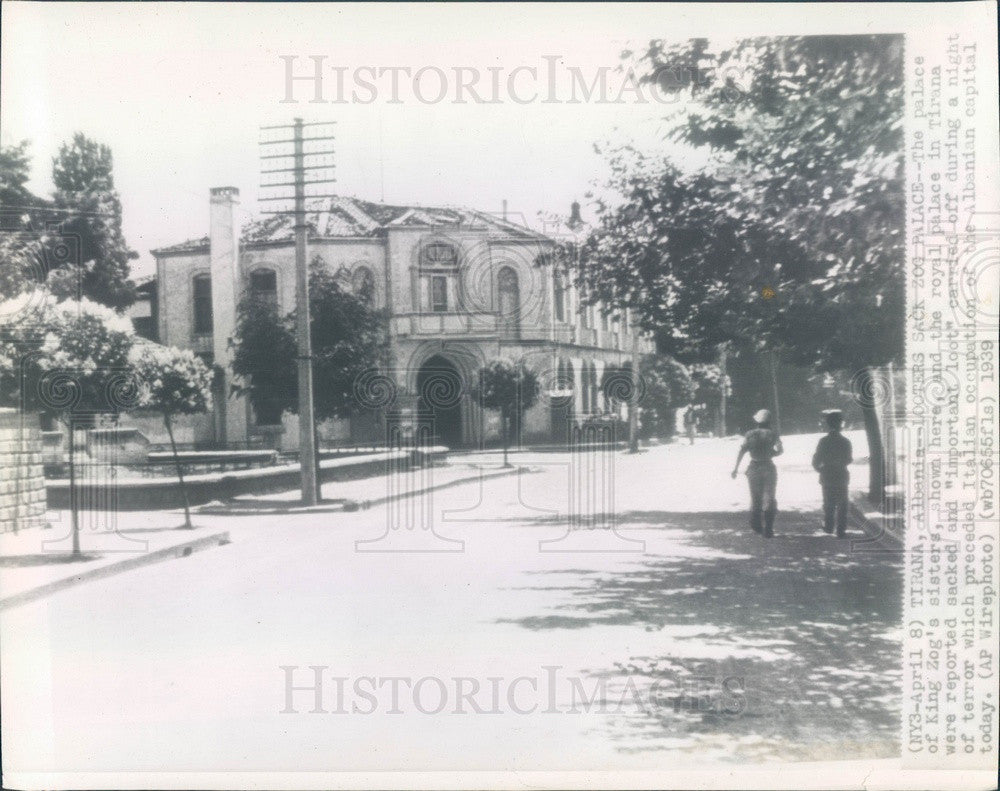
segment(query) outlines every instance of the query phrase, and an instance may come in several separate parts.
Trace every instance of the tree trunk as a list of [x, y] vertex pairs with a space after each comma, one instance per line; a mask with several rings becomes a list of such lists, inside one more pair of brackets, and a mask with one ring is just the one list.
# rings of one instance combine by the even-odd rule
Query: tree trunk
[[67, 431], [69, 442], [69, 467], [70, 483], [69, 487], [71, 518], [72, 542], [72, 557], [78, 559], [82, 557], [81, 546], [80, 548], [78, 503], [76, 482], [75, 447], [75, 440], [74, 421], [71, 414], [66, 421]]
[[169, 415], [164, 413], [164, 421], [169, 437], [176, 470], [179, 480], [184, 505], [185, 521], [183, 529], [193, 529], [193, 525], [191, 521], [189, 503], [183, 475], [183, 469], [179, 457], [172, 429], [172, 424]]
[[314, 427], [314, 468], [316, 471], [317, 500], [320, 503], [322, 500], [321, 465], [320, 437], [317, 423]]
[[869, 450], [869, 485], [868, 498], [873, 503], [881, 503], [884, 497], [885, 485], [885, 458], [875, 393], [876, 389], [872, 368], [866, 367], [861, 372], [858, 381], [858, 390], [862, 395], [859, 401], [862, 411]]
[[508, 456], [508, 443], [509, 439], [508, 422], [508, 415], [506, 409], [501, 409], [501, 429], [503, 449], [503, 467], [509, 467]]

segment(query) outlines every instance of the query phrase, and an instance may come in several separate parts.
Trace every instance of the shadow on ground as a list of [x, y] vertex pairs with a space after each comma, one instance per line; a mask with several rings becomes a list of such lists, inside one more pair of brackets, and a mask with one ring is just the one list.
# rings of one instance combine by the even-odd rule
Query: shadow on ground
[[[601, 720], [623, 751], [678, 750], [706, 759], [749, 761], [831, 760], [898, 756], [899, 749], [901, 678], [902, 554], [858, 549], [858, 545], [823, 534], [816, 513], [782, 513], [772, 541], [749, 532], [743, 513], [674, 513], [650, 511], [619, 514], [620, 528], [669, 530], [672, 554], [646, 555], [618, 571], [578, 568], [541, 572], [530, 587], [555, 592], [559, 602], [549, 611], [502, 620], [534, 631], [631, 626], [662, 634], [665, 649], [648, 655], [633, 655], [624, 644], [613, 667], [587, 669], [591, 676], [605, 680], [608, 701], [644, 701], [643, 709]], [[595, 633], [595, 639], [621, 639], [621, 631]]]
[[96, 554], [86, 554], [75, 556], [65, 553], [54, 553], [8, 556], [0, 557], [0, 568], [8, 567], [9, 568], [54, 565], [83, 562], [98, 559], [103, 556]]

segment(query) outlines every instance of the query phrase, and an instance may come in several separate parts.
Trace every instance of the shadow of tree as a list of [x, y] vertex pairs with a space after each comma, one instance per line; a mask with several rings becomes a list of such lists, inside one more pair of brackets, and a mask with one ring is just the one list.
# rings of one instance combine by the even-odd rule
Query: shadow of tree
[[12, 568], [62, 564], [83, 562], [91, 560], [99, 559], [103, 556], [99, 554], [84, 554], [76, 556], [63, 552], [46, 553], [26, 555], [4, 556], [0, 557], [0, 568], [7, 567]]
[[545, 579], [533, 587], [565, 594], [549, 612], [502, 620], [533, 630], [631, 626], [662, 633], [670, 652], [636, 656], [625, 652], [612, 668], [590, 669], [592, 676], [606, 680], [610, 698], [631, 685], [657, 693], [645, 697], [644, 710], [606, 720], [622, 751], [675, 749], [721, 760], [820, 760], [898, 756], [901, 679], [902, 555], [851, 550], [851, 543], [822, 533], [817, 513], [781, 513], [775, 539], [767, 540], [749, 531], [744, 513], [674, 513], [650, 511], [619, 514], [618, 525], [625, 529], [670, 529], [674, 555], [646, 555], [635, 565], [609, 575], [606, 569], [564, 569], [536, 573]]

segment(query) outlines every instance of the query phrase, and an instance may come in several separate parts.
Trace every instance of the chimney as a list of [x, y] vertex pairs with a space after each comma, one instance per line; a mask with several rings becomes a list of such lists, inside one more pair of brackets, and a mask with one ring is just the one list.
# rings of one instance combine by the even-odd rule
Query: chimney
[[502, 218], [505, 222], [507, 219], [507, 208], [508, 204], [506, 199], [502, 199]]
[[[228, 394], [232, 380], [231, 363], [233, 354], [228, 344], [235, 330], [237, 304], [240, 293], [239, 262], [239, 230], [234, 208], [239, 204], [239, 190], [234, 187], [218, 187], [210, 189], [210, 261], [212, 286], [213, 340], [214, 363], [221, 369], [224, 379], [218, 392]], [[220, 419], [216, 439], [223, 444], [246, 439], [245, 405], [227, 398], [217, 405]]]
[[567, 224], [570, 228], [575, 228], [583, 223], [580, 213], [580, 203], [574, 200], [571, 205], [571, 212]]

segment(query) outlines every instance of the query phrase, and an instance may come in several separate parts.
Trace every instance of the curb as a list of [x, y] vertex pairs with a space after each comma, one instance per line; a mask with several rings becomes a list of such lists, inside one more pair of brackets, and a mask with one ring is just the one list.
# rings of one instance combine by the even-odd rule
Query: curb
[[354, 502], [345, 498], [332, 498], [327, 500], [323, 500], [315, 506], [298, 506], [294, 505], [269, 507], [262, 505], [257, 507], [253, 506], [242, 507], [242, 504], [236, 501], [238, 507], [233, 507], [224, 503], [217, 505], [209, 503], [195, 508], [196, 514], [210, 516], [257, 516], [309, 514], [336, 513], [348, 510], [347, 505]]
[[133, 569], [173, 558], [185, 557], [197, 551], [230, 543], [229, 531], [222, 531], [180, 544], [171, 546], [122, 561], [83, 571], [77, 575], [54, 581], [0, 600], [0, 611], [36, 600], [84, 582], [112, 576]]
[[399, 500], [468, 483], [493, 479], [520, 473], [523, 470], [535, 472], [530, 466], [503, 469], [489, 473], [481, 472], [477, 475], [453, 480], [444, 483], [406, 492], [395, 496], [388, 496], [362, 501], [346, 500], [344, 510], [355, 510], [362, 509], [366, 510], [372, 507]]
[[332, 498], [313, 506], [289, 506], [233, 508], [228, 508], [224, 505], [215, 506], [210, 503], [197, 508], [197, 513], [212, 516], [258, 516], [311, 514], [353, 512], [364, 509], [450, 487], [514, 474], [520, 470], [535, 471], [529, 466], [505, 469], [457, 479], [391, 496], [380, 497], [368, 500], [357, 500], [350, 498]]
[[849, 509], [851, 516], [858, 520], [866, 530], [872, 533], [874, 537], [879, 538], [883, 536], [887, 536], [896, 542], [901, 545], [905, 545], [905, 536], [893, 526], [887, 523], [887, 520], [876, 521], [868, 517], [864, 510], [859, 506], [854, 498], [849, 498]]

